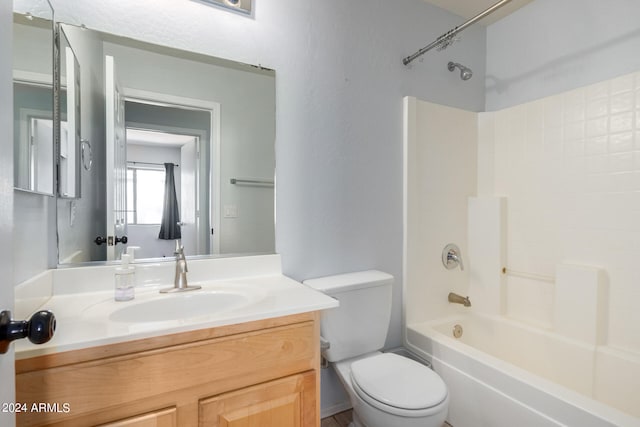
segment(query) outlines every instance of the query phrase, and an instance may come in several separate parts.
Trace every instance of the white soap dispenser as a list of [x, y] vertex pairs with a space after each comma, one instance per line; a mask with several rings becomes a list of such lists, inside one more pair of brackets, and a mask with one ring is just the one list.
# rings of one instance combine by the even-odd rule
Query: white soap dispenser
[[135, 268], [129, 264], [130, 260], [130, 255], [124, 253], [121, 257], [121, 265], [115, 269], [115, 293], [114, 297], [115, 301], [126, 301], [134, 299], [135, 293]]

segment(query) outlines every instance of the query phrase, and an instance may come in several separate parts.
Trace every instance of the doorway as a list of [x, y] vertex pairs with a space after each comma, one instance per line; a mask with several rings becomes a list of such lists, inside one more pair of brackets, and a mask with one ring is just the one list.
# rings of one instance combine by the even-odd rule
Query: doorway
[[[127, 98], [125, 104], [125, 118], [127, 133], [128, 205], [137, 207], [128, 210], [129, 234], [129, 246], [139, 246], [138, 255], [143, 258], [154, 258], [172, 256], [176, 245], [173, 241], [159, 242], [151, 224], [141, 224], [144, 219], [140, 207], [140, 187], [146, 177], [164, 175], [164, 162], [173, 163], [176, 181], [176, 194], [179, 206], [182, 241], [187, 255], [203, 255], [219, 253], [219, 245], [216, 233], [218, 221], [219, 179], [218, 131], [219, 107], [215, 104], [199, 105], [200, 101], [138, 91], [126, 90], [133, 95]], [[160, 156], [161, 151], [165, 151], [164, 157]], [[155, 199], [162, 201], [162, 197]]]
[[128, 127], [126, 131], [127, 145], [127, 219], [130, 244], [139, 247], [138, 256], [145, 258], [158, 258], [172, 256], [175, 246], [174, 242], [158, 239], [165, 197], [165, 164], [173, 165], [175, 180], [175, 191], [180, 219], [177, 225], [180, 229], [185, 253], [196, 255], [208, 253], [206, 239], [197, 237], [206, 234], [200, 215], [205, 213], [200, 208], [201, 202], [199, 158], [200, 154], [200, 137], [196, 135], [173, 133]]

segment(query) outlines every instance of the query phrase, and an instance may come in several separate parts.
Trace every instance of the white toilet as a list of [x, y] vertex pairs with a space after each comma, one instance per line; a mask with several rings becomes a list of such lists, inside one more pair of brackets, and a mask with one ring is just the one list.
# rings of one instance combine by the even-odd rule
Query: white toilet
[[447, 414], [448, 404], [448, 390], [442, 379], [427, 366], [397, 354], [379, 352], [384, 345], [390, 320], [393, 276], [379, 271], [372, 270], [307, 280], [304, 284], [335, 298], [339, 301], [340, 307], [324, 312], [321, 319], [321, 335], [331, 346], [322, 354], [334, 367], [349, 394], [354, 411], [353, 427], [441, 427]]

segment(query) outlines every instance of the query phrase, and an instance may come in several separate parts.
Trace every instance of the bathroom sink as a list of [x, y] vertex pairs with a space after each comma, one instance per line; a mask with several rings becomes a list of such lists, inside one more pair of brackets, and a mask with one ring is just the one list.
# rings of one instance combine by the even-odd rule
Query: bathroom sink
[[113, 321], [134, 323], [166, 321], [192, 318], [217, 314], [241, 307], [250, 303], [250, 298], [246, 295], [229, 291], [200, 292], [194, 291], [188, 293], [165, 295], [148, 301], [129, 303], [125, 306], [112, 312], [108, 318]]

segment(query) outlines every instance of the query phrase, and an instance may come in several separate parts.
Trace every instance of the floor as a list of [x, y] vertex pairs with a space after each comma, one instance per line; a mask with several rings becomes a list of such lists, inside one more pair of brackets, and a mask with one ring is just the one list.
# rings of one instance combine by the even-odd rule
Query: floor
[[[348, 411], [341, 412], [330, 417], [322, 419], [321, 423], [321, 427], [348, 427], [348, 426], [352, 419], [352, 410], [346, 410]], [[443, 425], [443, 427], [453, 427], [446, 422]]]
[[330, 417], [322, 419], [321, 423], [321, 427], [348, 427], [348, 426], [352, 419], [352, 410], [346, 410], [348, 411], [341, 412]]

